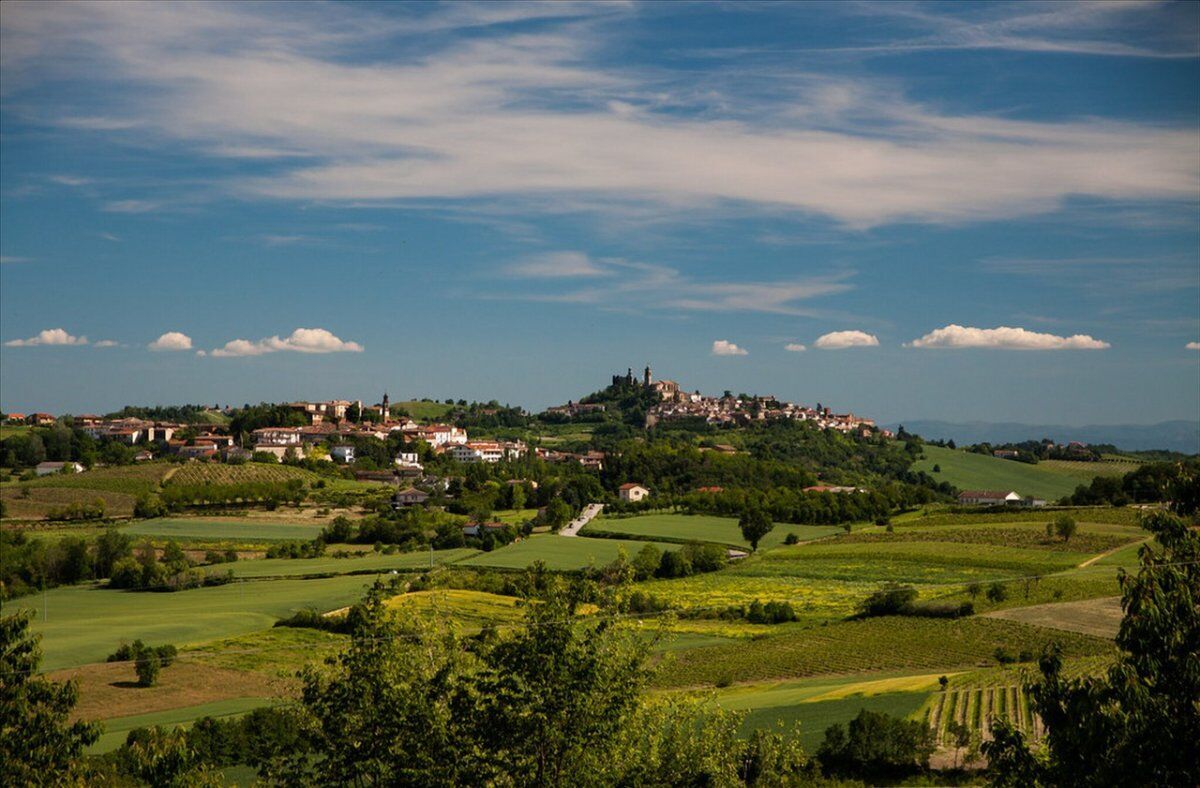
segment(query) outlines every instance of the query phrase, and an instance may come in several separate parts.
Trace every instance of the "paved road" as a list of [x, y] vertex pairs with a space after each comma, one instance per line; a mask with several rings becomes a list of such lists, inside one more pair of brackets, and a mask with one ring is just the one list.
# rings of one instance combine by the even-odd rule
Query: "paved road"
[[586, 505], [578, 517], [559, 530], [558, 534], [561, 536], [574, 537], [578, 535], [579, 530], [589, 522], [601, 512], [604, 505], [595, 503]]

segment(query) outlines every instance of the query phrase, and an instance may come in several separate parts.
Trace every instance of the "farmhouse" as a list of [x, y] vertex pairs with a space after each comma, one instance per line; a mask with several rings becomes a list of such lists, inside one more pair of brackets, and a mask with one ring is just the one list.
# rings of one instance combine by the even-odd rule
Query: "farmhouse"
[[347, 464], [355, 462], [355, 446], [346, 444], [339, 444], [330, 448], [330, 456], [334, 461]]
[[74, 462], [61, 462], [50, 461], [39, 463], [36, 467], [36, 475], [43, 476], [66, 472], [70, 472], [79, 473], [84, 471], [83, 467], [80, 463]]
[[392, 503], [393, 509], [399, 509], [405, 507], [424, 504], [428, 500], [430, 496], [426, 493], [414, 487], [409, 488], [399, 491], [393, 496]]
[[960, 493], [958, 497], [958, 504], [966, 506], [988, 506], [1017, 505], [1023, 503], [1020, 495], [1014, 491], [967, 490]]
[[36, 426], [46, 426], [53, 425], [56, 420], [53, 414], [45, 413], [35, 413], [26, 418], [28, 422]]
[[993, 451], [993, 456], [1002, 459], [1017, 459], [1019, 456], [1019, 452], [1015, 450], [998, 449]]
[[624, 502], [637, 502], [642, 500], [650, 495], [650, 491], [642, 485], [635, 483], [627, 483], [620, 486], [618, 492], [620, 499]]
[[267, 447], [279, 447], [296, 446], [301, 443], [301, 434], [297, 428], [279, 427], [259, 428], [253, 431], [255, 450], [262, 450]]

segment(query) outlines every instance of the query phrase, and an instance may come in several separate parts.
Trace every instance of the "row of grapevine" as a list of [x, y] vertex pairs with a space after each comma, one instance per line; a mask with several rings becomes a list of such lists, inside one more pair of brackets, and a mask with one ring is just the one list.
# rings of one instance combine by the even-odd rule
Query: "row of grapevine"
[[953, 722], [965, 725], [986, 741], [991, 738], [990, 726], [994, 719], [1003, 719], [1017, 726], [1034, 740], [1040, 738], [1043, 731], [1041, 722], [1031, 708], [1029, 696], [1018, 686], [994, 686], [978, 688], [953, 689], [935, 694], [925, 708], [923, 718], [933, 732], [937, 743], [943, 746], [953, 746], [949, 726]]

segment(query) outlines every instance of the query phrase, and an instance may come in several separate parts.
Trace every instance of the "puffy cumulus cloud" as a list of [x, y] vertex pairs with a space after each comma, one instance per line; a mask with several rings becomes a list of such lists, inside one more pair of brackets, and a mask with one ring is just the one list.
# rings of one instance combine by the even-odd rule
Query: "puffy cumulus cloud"
[[879, 345], [879, 341], [875, 336], [859, 330], [847, 330], [827, 333], [819, 337], [814, 343], [814, 347], [828, 350], [855, 347], [873, 347]]
[[748, 351], [734, 343], [724, 340], [717, 340], [713, 342], [711, 351], [714, 356], [743, 356], [748, 355]]
[[171, 331], [163, 334], [147, 346], [152, 351], [182, 351], [191, 350], [193, 346], [191, 338], [181, 332]]
[[933, 331], [911, 342], [908, 346], [920, 348], [993, 348], [1027, 350], [1058, 350], [1075, 349], [1092, 350], [1109, 348], [1110, 344], [1087, 335], [1076, 335], [1065, 337], [1047, 333], [1034, 332], [1018, 327], [1001, 327], [986, 329], [951, 324]]
[[110, 340], [109, 339], [97, 341], [94, 345], [94, 347], [99, 348], [108, 348], [120, 346], [118, 342], [114, 340]]
[[214, 357], [237, 357], [256, 356], [283, 351], [317, 354], [341, 352], [363, 352], [363, 346], [353, 341], [344, 341], [324, 328], [297, 328], [287, 337], [274, 336], [256, 341], [241, 339], [231, 340], [221, 347], [211, 351], [210, 355]]
[[803, 352], [807, 350], [807, 348], [805, 345], [798, 343], [787, 343], [784, 348], [786, 351], [793, 352]]
[[5, 342], [5, 346], [12, 347], [57, 346], [72, 346], [87, 345], [89, 340], [84, 336], [75, 337], [62, 328], [41, 330], [37, 335], [24, 339], [16, 339]]
[[1189, 350], [1195, 350], [1200, 351], [1200, 342], [1189, 342], [1185, 347]]

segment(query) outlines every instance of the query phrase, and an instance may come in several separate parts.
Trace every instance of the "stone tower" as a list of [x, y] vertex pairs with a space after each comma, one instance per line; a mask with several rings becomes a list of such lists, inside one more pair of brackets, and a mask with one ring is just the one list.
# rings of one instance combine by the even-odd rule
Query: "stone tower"
[[651, 367], [647, 365], [644, 371], [644, 384], [647, 388], [651, 386], [653, 382]]
[[382, 411], [381, 409], [382, 420], [386, 422], [390, 417], [390, 406], [388, 393], [385, 390], [382, 400]]

